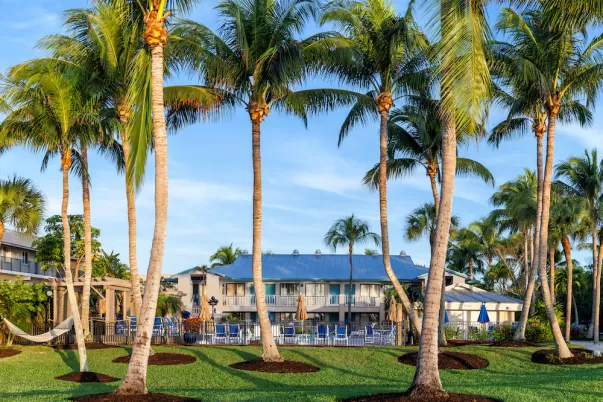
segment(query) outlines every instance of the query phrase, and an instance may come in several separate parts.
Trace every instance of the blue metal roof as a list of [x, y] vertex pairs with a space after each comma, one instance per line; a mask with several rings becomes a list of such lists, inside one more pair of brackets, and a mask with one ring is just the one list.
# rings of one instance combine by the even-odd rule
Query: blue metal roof
[[[262, 275], [264, 280], [280, 281], [287, 280], [337, 280], [345, 281], [349, 279], [350, 267], [348, 255], [340, 254], [323, 254], [277, 255], [262, 255]], [[353, 275], [355, 280], [360, 280], [378, 282], [390, 282], [385, 272], [382, 255], [353, 255]], [[252, 281], [252, 255], [240, 255], [233, 264], [215, 268], [211, 270], [233, 280]], [[400, 281], [409, 282], [417, 280], [418, 276], [427, 273], [428, 269], [414, 264], [410, 256], [399, 256], [395, 255], [390, 257], [392, 268]]]

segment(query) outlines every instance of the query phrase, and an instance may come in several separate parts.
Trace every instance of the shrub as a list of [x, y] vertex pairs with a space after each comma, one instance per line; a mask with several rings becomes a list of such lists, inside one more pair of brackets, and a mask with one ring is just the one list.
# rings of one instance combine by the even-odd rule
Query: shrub
[[492, 337], [493, 341], [509, 341], [513, 339], [515, 332], [515, 328], [510, 325], [502, 325], [497, 327], [492, 330]]
[[446, 339], [461, 339], [462, 335], [460, 327], [445, 326], [445, 335]]
[[470, 326], [468, 335], [470, 340], [489, 340], [490, 338], [490, 333], [487, 328], [471, 327]]
[[200, 332], [201, 329], [204, 321], [197, 317], [195, 318], [189, 318], [185, 320], [184, 321], [184, 328], [187, 333], [196, 333]]
[[583, 325], [572, 325], [570, 329], [570, 338], [575, 339], [586, 339], [587, 335], [587, 327]]
[[525, 334], [526, 341], [536, 343], [549, 342], [553, 340], [552, 332], [548, 323], [542, 323], [536, 320], [530, 320], [526, 329]]

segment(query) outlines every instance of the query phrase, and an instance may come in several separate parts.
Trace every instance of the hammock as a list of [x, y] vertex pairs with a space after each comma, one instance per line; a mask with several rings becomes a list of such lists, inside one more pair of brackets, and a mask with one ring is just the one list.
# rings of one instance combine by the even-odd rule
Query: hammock
[[50, 331], [39, 335], [30, 335], [20, 329], [5, 318], [4, 317], [4, 321], [12, 334], [33, 342], [37, 343], [41, 343], [48, 342], [55, 338], [60, 336], [70, 331], [73, 325], [73, 319], [74, 318], [70, 317], [61, 323], [56, 327]]

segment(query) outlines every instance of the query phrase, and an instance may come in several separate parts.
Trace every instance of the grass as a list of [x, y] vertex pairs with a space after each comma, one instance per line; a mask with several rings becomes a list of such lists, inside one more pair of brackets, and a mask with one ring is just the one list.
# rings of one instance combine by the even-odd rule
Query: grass
[[[343, 398], [374, 393], [403, 391], [410, 385], [415, 368], [403, 365], [396, 360], [401, 353], [417, 349], [406, 347], [345, 348], [280, 348], [285, 359], [305, 361], [320, 367], [320, 372], [305, 374], [267, 374], [234, 370], [228, 364], [259, 357], [261, 349], [257, 347], [153, 347], [158, 352], [180, 352], [193, 354], [199, 360], [192, 365], [148, 367], [148, 384], [151, 391], [199, 398], [206, 401], [336, 401]], [[548, 366], [530, 363], [530, 357], [535, 348], [494, 348], [486, 346], [469, 346], [458, 349], [464, 352], [474, 353], [489, 360], [491, 364], [486, 369], [469, 371], [447, 370], [440, 372], [444, 388], [454, 392], [485, 395], [508, 401], [586, 401], [603, 400], [603, 365], [573, 366]], [[119, 383], [103, 384], [77, 384], [60, 381], [54, 378], [78, 369], [77, 351], [54, 351], [51, 347], [23, 347], [23, 353], [0, 361], [0, 400], [25, 401], [59, 401], [70, 397], [112, 391]], [[129, 352], [127, 348], [88, 351], [90, 370], [121, 378], [125, 375], [126, 365], [110, 361]]]

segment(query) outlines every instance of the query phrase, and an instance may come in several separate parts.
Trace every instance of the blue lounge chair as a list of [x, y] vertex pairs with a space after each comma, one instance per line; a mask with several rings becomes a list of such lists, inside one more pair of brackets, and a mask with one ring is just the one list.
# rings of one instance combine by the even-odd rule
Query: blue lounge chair
[[129, 328], [130, 334], [134, 334], [136, 333], [137, 325], [136, 317], [128, 317], [129, 323]]
[[226, 325], [222, 324], [216, 324], [215, 327], [215, 331], [213, 337], [212, 343], [226, 343], [227, 339], [226, 334]]
[[315, 341], [315, 343], [320, 344], [318, 343], [324, 344], [328, 344], [329, 338], [329, 333], [328, 326], [323, 324], [321, 324], [317, 326], [317, 331]]
[[295, 328], [292, 326], [286, 326], [288, 327], [284, 327], [284, 335], [285, 343], [295, 343], [295, 339], [296, 335], [295, 332]]
[[162, 336], [164, 332], [164, 328], [163, 319], [160, 317], [155, 317], [154, 321], [153, 332], [153, 336]]
[[364, 336], [365, 344], [375, 344], [377, 340], [377, 338], [372, 325], [366, 325], [365, 327]]
[[334, 343], [340, 343], [345, 342], [346, 345], [348, 345], [348, 341], [347, 326], [345, 325], [336, 325], [335, 335], [334, 339]]
[[167, 334], [171, 336], [175, 336], [179, 335], [179, 324], [177, 319], [173, 317], [166, 319]]
[[125, 329], [124, 322], [122, 321], [116, 321], [115, 326], [115, 331], [116, 335], [124, 335], [125, 333]]
[[229, 327], [229, 343], [239, 343], [241, 342], [240, 329], [240, 325], [236, 324], [230, 324]]

